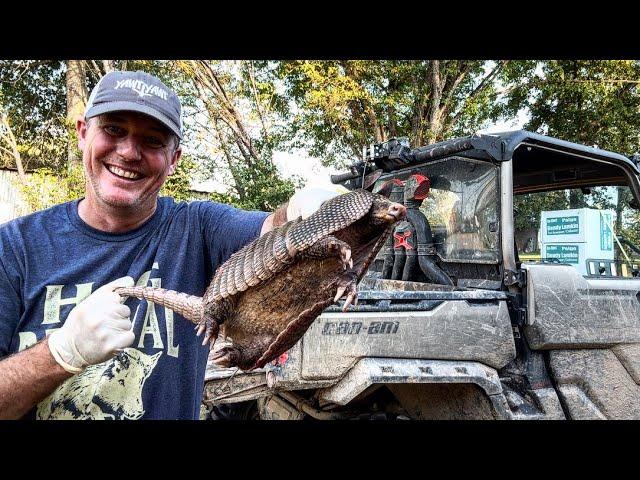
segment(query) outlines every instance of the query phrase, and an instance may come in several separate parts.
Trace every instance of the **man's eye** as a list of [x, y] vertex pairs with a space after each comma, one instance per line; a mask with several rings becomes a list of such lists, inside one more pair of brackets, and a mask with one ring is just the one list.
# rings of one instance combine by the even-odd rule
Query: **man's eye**
[[154, 148], [162, 148], [167, 144], [163, 140], [157, 137], [145, 137], [145, 142], [149, 147]]
[[115, 136], [119, 136], [124, 134], [124, 129], [120, 127], [112, 125], [107, 125], [103, 127], [106, 132], [110, 135]]

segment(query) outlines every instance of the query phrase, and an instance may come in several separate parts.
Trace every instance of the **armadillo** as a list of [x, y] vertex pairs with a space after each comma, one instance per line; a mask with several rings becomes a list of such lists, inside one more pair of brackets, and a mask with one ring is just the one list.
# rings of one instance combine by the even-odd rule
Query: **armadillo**
[[220, 331], [233, 343], [217, 351], [211, 358], [220, 367], [238, 367], [244, 371], [262, 367], [292, 347], [324, 309], [344, 296], [344, 310], [357, 302], [357, 284], [392, 230], [394, 224], [405, 216], [407, 208], [380, 195], [360, 189], [330, 199], [306, 219], [297, 218], [271, 230], [240, 249], [218, 268], [203, 297], [195, 296], [155, 287], [126, 287], [115, 290], [122, 296], [132, 296], [145, 299], [173, 310], [196, 324], [197, 335], [205, 334], [203, 344], [214, 343]]

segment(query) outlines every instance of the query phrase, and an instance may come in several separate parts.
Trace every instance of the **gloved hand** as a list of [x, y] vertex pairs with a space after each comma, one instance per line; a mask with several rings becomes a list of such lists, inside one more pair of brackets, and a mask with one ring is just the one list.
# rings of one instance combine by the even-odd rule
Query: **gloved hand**
[[308, 217], [313, 213], [326, 201], [336, 196], [349, 192], [349, 190], [339, 184], [334, 186], [320, 187], [304, 187], [293, 195], [289, 200], [287, 210], [287, 220], [292, 220], [302, 216], [303, 219]]
[[131, 330], [130, 309], [122, 303], [127, 299], [113, 292], [114, 288], [134, 286], [133, 278], [126, 276], [111, 282], [99, 288], [88, 297], [73, 308], [63, 326], [49, 335], [48, 344], [51, 352], [56, 361], [67, 371], [71, 373], [78, 373], [84, 370], [87, 366], [103, 362], [114, 356], [118, 350], [129, 346], [133, 343], [135, 336]]

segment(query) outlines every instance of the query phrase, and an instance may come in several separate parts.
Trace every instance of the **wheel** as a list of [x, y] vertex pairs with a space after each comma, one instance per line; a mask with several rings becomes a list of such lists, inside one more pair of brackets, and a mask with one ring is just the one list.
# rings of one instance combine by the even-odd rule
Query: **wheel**
[[258, 420], [259, 418], [257, 402], [252, 400], [244, 402], [216, 405], [212, 407], [208, 417], [209, 420]]

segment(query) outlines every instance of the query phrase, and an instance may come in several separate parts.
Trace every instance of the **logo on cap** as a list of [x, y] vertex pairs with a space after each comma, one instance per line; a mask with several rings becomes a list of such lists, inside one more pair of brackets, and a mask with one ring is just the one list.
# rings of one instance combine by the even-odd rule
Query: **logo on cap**
[[141, 97], [149, 96], [154, 95], [166, 101], [167, 99], [167, 92], [161, 88], [155, 85], [150, 85], [141, 80], [127, 79], [122, 80], [118, 80], [114, 89], [115, 90], [122, 88], [129, 88], [135, 92]]

